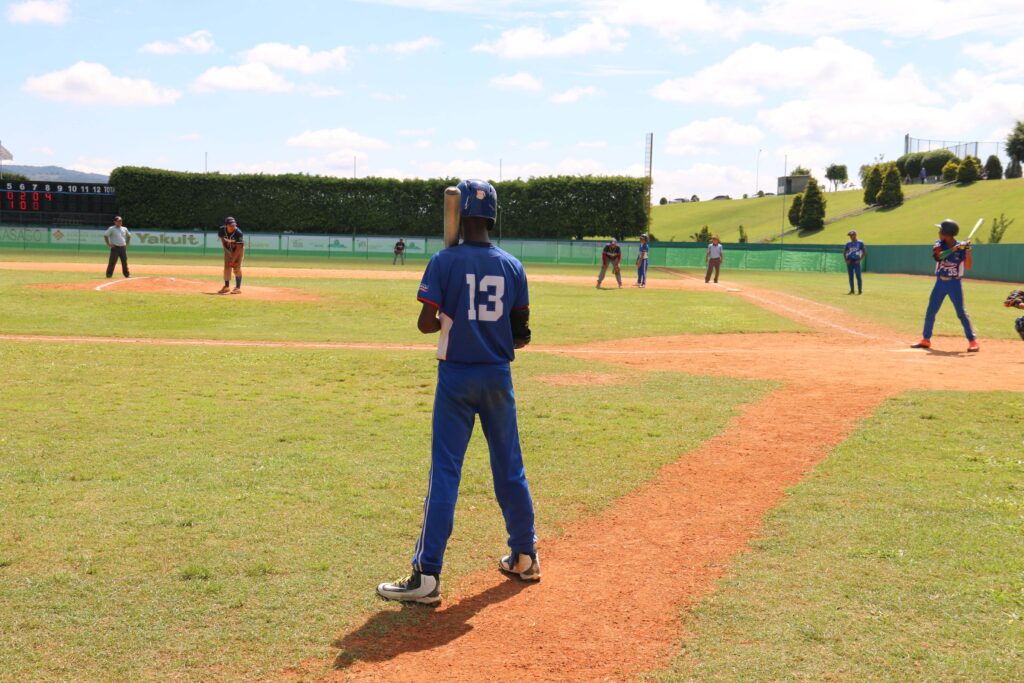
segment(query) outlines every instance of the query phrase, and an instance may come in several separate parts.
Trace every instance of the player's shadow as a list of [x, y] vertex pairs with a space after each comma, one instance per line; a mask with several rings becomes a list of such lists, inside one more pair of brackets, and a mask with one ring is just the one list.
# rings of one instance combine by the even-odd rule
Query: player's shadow
[[333, 646], [340, 649], [333, 663], [334, 668], [343, 669], [358, 661], [385, 662], [405, 653], [435, 649], [458, 639], [472, 630], [469, 619], [484, 608], [511, 598], [529, 585], [524, 582], [509, 579], [476, 595], [463, 599], [454, 606], [437, 611], [424, 605], [403, 604], [400, 611], [382, 611], [372, 616], [360, 627], [333, 642]]
[[967, 352], [963, 351], [942, 350], [931, 348], [925, 349], [925, 350], [929, 355], [944, 356], [967, 356], [972, 355]]

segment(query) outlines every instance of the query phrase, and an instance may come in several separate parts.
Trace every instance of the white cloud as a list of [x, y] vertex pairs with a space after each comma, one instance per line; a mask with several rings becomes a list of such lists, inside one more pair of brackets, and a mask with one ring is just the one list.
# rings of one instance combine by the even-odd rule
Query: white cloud
[[235, 91], [250, 91], [278, 93], [291, 91], [294, 86], [280, 75], [273, 72], [267, 65], [260, 63], [251, 63], [239, 66], [215, 67], [208, 69], [195, 80], [192, 87], [196, 92], [213, 92], [222, 90]]
[[55, 154], [52, 148], [43, 146], [45, 147], [32, 148], [32, 152], [43, 156], [51, 157]]
[[478, 144], [473, 140], [469, 138], [462, 138], [454, 143], [455, 149], [459, 151], [476, 151], [478, 148]]
[[100, 158], [78, 157], [75, 162], [71, 165], [74, 170], [89, 173], [108, 175], [118, 163], [113, 160], [105, 158]]
[[687, 33], [734, 38], [749, 27], [755, 25], [755, 19], [747, 10], [724, 8], [720, 5], [702, 0], [595, 0], [589, 3], [609, 23], [614, 25], [641, 26], [657, 31], [664, 35], [672, 36]]
[[315, 84], [308, 84], [302, 87], [303, 92], [313, 97], [325, 98], [330, 97], [338, 97], [343, 95], [344, 91], [336, 87], [330, 86], [323, 86]]
[[493, 86], [504, 89], [512, 90], [539, 91], [543, 89], [541, 81], [532, 75], [526, 72], [519, 72], [515, 74], [499, 76], [492, 78], [490, 82]]
[[186, 53], [193, 54], [207, 54], [213, 50], [215, 46], [211, 32], [204, 30], [198, 30], [186, 36], [179, 37], [174, 42], [158, 41], [145, 44], [140, 48], [141, 52], [160, 55], [173, 55]]
[[14, 24], [31, 23], [45, 23], [57, 25], [65, 23], [69, 17], [70, 11], [68, 0], [29, 0], [24, 2], [10, 4], [7, 8], [7, 17], [9, 22]]
[[249, 64], [261, 64], [287, 70], [294, 70], [304, 74], [308, 74], [329, 70], [341, 70], [347, 68], [347, 48], [340, 46], [331, 50], [315, 52], [305, 45], [294, 46], [282, 43], [263, 43], [241, 53], [243, 60]]
[[990, 42], [968, 44], [963, 49], [964, 54], [975, 59], [982, 64], [998, 71], [1000, 76], [1013, 78], [1024, 75], [1024, 37], [998, 47]]
[[104, 65], [81, 61], [66, 69], [27, 79], [23, 87], [26, 92], [54, 101], [81, 104], [101, 104], [107, 106], [153, 105], [171, 104], [179, 98], [181, 93], [172, 89], [159, 87], [148, 80], [114, 76]]
[[426, 149], [432, 147], [432, 141], [427, 139], [419, 139], [414, 142], [414, 147], [418, 149]]
[[379, 150], [388, 149], [389, 145], [381, 140], [362, 135], [344, 128], [312, 130], [306, 131], [287, 140], [289, 146], [323, 149], [346, 150], [350, 149], [361, 150]]
[[624, 30], [611, 27], [598, 18], [589, 23], [581, 26], [560, 37], [549, 38], [542, 29], [531, 27], [521, 27], [503, 32], [498, 40], [492, 44], [486, 43], [475, 45], [473, 51], [495, 54], [507, 58], [561, 57], [584, 55], [600, 51], [621, 51], [625, 44], [619, 41], [628, 35]]
[[730, 118], [719, 117], [710, 119], [692, 122], [685, 126], [672, 130], [668, 135], [666, 153], [670, 155], [688, 155], [705, 151], [710, 147], [722, 145], [751, 145], [760, 141], [763, 135], [760, 129], [755, 126], [738, 123]]
[[549, 98], [551, 102], [558, 104], [563, 104], [574, 103], [586, 97], [593, 97], [599, 95], [600, 91], [596, 87], [590, 86], [584, 87], [573, 87], [563, 92], [554, 94]]
[[576, 175], [597, 175], [606, 173], [605, 167], [601, 162], [590, 159], [574, 159], [568, 158], [559, 162], [557, 170], [559, 174]]
[[442, 43], [437, 39], [429, 36], [425, 36], [418, 39], [411, 41], [392, 43], [385, 46], [386, 50], [402, 55], [415, 53], [424, 50], [437, 47]]
[[576, 143], [576, 147], [591, 149], [600, 149], [607, 148], [608, 144], [606, 141], [600, 140], [593, 141], [583, 141]]

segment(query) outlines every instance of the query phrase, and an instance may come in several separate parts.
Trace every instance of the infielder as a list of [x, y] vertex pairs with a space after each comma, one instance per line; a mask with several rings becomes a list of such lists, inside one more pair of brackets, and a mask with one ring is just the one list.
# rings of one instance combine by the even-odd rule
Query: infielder
[[[241, 230], [237, 227], [236, 220], [232, 217], [227, 217], [224, 225], [219, 228], [218, 235], [222, 244], [224, 254], [224, 269], [223, 273], [224, 285], [218, 293], [223, 294], [229, 293], [234, 294], [241, 294], [242, 270], [242, 264], [244, 253], [244, 236]], [[230, 289], [230, 279], [233, 270], [235, 278], [235, 289]]]
[[850, 239], [846, 244], [844, 251], [844, 258], [848, 268], [849, 290], [848, 295], [854, 295], [854, 278], [856, 275], [857, 293], [858, 295], [862, 294], [862, 274], [861, 263], [866, 254], [866, 245], [861, 241], [857, 239], [857, 234], [855, 230], [847, 232]]
[[387, 599], [428, 604], [438, 604], [443, 557], [452, 530], [463, 461], [477, 414], [488, 445], [495, 493], [505, 521], [510, 552], [499, 560], [499, 570], [529, 582], [541, 579], [536, 543], [534, 509], [522, 458], [510, 366], [515, 350], [530, 343], [528, 286], [524, 269], [518, 259], [488, 242], [497, 214], [497, 193], [488, 182], [464, 179], [460, 184], [460, 220], [464, 241], [435, 253], [426, 268], [417, 297], [422, 304], [417, 327], [425, 334], [440, 332], [437, 353], [439, 363], [432, 424], [431, 465], [422, 525], [412, 559], [412, 574], [400, 580], [377, 585], [377, 594]]
[[936, 316], [947, 295], [953, 304], [968, 341], [968, 352], [979, 352], [979, 347], [970, 318], [965, 309], [962, 282], [965, 270], [972, 267], [971, 245], [969, 241], [958, 242], [955, 238], [959, 231], [959, 224], [951, 219], [946, 219], [936, 226], [939, 230], [939, 238], [933, 246], [933, 257], [936, 262], [936, 280], [929, 301], [925, 317], [922, 339], [911, 346], [915, 348], [931, 348], [931, 338]]
[[649, 250], [648, 237], [645, 233], [640, 236], [640, 244], [638, 256], [636, 261], [637, 271], [637, 281], [634, 286], [642, 288], [646, 287], [646, 277], [647, 273]]
[[610, 264], [620, 289], [622, 286], [620, 264], [622, 256], [621, 249], [618, 245], [616, 240], [612, 239], [602, 250], [602, 266], [597, 281], [597, 288], [600, 289], [608, 268]]
[[394, 255], [393, 262], [394, 266], [400, 258], [403, 266], [405, 262], [405, 253], [406, 245], [403, 238], [400, 238], [395, 244], [393, 250]]

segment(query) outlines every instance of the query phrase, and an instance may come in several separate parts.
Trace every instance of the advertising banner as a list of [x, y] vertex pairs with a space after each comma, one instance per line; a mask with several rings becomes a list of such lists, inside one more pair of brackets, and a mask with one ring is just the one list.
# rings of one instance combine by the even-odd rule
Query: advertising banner
[[49, 233], [49, 229], [45, 228], [0, 227], [0, 243], [5, 244], [11, 244], [19, 246], [44, 246], [48, 243]]

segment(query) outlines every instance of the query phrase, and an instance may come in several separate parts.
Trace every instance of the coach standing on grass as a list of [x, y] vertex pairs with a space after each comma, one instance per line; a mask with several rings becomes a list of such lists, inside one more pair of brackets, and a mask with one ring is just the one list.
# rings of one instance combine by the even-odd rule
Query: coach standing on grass
[[706, 253], [706, 270], [705, 283], [708, 283], [711, 278], [713, 271], [714, 277], [714, 282], [718, 283], [720, 268], [723, 261], [723, 248], [717, 235], [711, 238], [712, 242], [708, 245]]
[[110, 251], [106, 273], [106, 278], [111, 278], [117, 261], [120, 260], [122, 273], [125, 278], [130, 278], [127, 260], [127, 248], [130, 243], [131, 235], [128, 229], [122, 225], [122, 220], [121, 216], [115, 216], [113, 225], [104, 232], [104, 240]]

